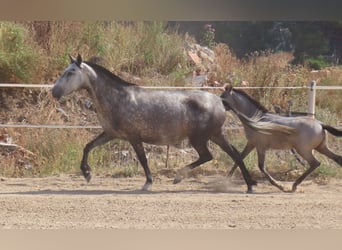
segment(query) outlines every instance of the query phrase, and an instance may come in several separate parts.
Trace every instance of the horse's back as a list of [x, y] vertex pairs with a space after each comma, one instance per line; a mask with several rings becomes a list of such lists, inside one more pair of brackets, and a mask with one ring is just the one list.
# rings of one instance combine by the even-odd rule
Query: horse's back
[[315, 148], [321, 143], [324, 138], [325, 134], [320, 122], [308, 116], [292, 117], [284, 117], [277, 115], [273, 114], [265, 115], [264, 120], [270, 122], [279, 124], [294, 128], [293, 133], [287, 135], [278, 133], [270, 134], [269, 136], [265, 135], [262, 136], [262, 140], [269, 141], [264, 144], [271, 144], [267, 147], [277, 149], [282, 149], [295, 147], [296, 148], [306, 147], [310, 145], [310, 147]]
[[225, 120], [225, 111], [220, 98], [208, 92], [202, 91], [147, 90], [134, 88], [129, 94], [126, 103], [122, 103], [120, 114], [112, 114], [113, 119], [120, 119], [120, 129], [123, 135], [127, 137], [132, 136], [139, 137], [142, 141], [153, 144], [173, 144], [195, 135], [199, 135], [205, 137], [210, 137], [210, 134], [220, 130]]
[[267, 114], [264, 119], [268, 121], [293, 128], [299, 132], [304, 132], [301, 130], [304, 130], [310, 133], [319, 133], [323, 130], [322, 129], [321, 123], [317, 120], [309, 116], [301, 116], [289, 117], [281, 116], [274, 114]]

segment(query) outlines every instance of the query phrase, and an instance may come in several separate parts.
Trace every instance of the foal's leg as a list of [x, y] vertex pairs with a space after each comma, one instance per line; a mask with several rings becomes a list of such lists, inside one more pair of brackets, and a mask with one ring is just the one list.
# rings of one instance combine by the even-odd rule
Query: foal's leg
[[199, 155], [199, 159], [196, 161], [184, 167], [177, 171], [174, 181], [174, 184], [176, 184], [182, 181], [182, 180], [191, 169], [193, 169], [202, 164], [213, 159], [213, 158], [207, 147], [207, 141], [199, 140], [190, 140], [190, 142]]
[[[297, 179], [293, 185], [292, 190], [292, 192], [296, 191], [297, 186], [311, 173], [320, 165], [320, 163], [312, 154], [312, 152], [309, 152], [305, 153], [301, 153], [302, 157], [308, 161], [310, 165], [310, 168], [302, 175]], [[342, 157], [332, 152], [327, 146], [324, 140], [316, 149], [319, 152], [325, 155], [336, 162], [337, 163], [341, 166], [342, 166]]]
[[297, 188], [298, 185], [311, 173], [320, 165], [320, 163], [313, 155], [311, 150], [307, 152], [301, 152], [297, 150], [298, 153], [308, 162], [310, 166], [294, 183], [292, 187], [292, 192], [295, 192]]
[[[247, 144], [241, 154], [242, 161], [254, 148], [255, 147], [251, 144], [247, 143]], [[238, 166], [236, 163], [235, 163], [231, 170], [229, 171], [228, 176], [229, 178], [232, 177], [235, 171]]]
[[338, 164], [341, 166], [342, 166], [342, 156], [336, 154], [329, 149], [325, 142], [321, 144], [320, 145], [320, 146], [315, 149], [322, 154], [326, 155], [329, 158], [333, 160]]
[[284, 187], [277, 182], [268, 172], [264, 164], [265, 160], [265, 150], [259, 149], [257, 147], [258, 161], [258, 166], [260, 170], [265, 176], [271, 184], [275, 186], [279, 189], [283, 191], [285, 191]]
[[222, 134], [216, 136], [211, 138], [211, 140], [219, 146], [220, 146], [222, 150], [226, 152], [234, 161], [240, 168], [241, 172], [248, 187], [247, 193], [252, 193], [252, 186], [257, 184], [257, 182], [252, 179], [240, 155], [237, 150], [233, 148], [231, 144], [228, 143]]
[[142, 190], [147, 191], [148, 191], [151, 189], [153, 180], [152, 175], [149, 168], [145, 152], [143, 147], [143, 143], [141, 142], [130, 142], [136, 153], [139, 161], [143, 167], [145, 173], [146, 179], [146, 181], [142, 189]]
[[83, 150], [83, 155], [81, 163], [81, 167], [80, 167], [84, 176], [88, 183], [91, 179], [91, 169], [88, 164], [88, 157], [89, 153], [92, 149], [96, 147], [104, 144], [113, 139], [114, 138], [108, 135], [104, 132], [100, 133], [95, 139], [88, 143]]

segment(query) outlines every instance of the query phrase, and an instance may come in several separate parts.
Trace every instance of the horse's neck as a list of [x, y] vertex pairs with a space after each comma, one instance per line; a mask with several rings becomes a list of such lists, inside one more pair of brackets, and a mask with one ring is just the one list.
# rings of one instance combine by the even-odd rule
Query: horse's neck
[[235, 96], [236, 110], [250, 118], [254, 116], [256, 114], [263, 110], [261, 110], [252, 102], [246, 97], [242, 95], [237, 95]]
[[90, 95], [95, 105], [99, 110], [105, 107], [107, 107], [111, 106], [112, 109], [118, 107], [120, 103], [122, 98], [125, 96], [125, 92], [124, 87], [120, 86], [110, 82], [111, 80], [105, 77], [103, 78], [91, 79], [91, 87], [87, 90]]

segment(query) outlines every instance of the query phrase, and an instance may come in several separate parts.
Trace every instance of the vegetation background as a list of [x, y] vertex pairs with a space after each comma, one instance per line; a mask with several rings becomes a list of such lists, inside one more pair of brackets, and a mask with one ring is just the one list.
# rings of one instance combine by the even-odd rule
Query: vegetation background
[[[53, 83], [69, 62], [68, 54], [80, 54], [85, 58], [95, 61], [121, 77], [140, 85], [157, 86], [182, 86], [191, 85], [191, 78], [197, 69], [208, 74], [208, 85], [220, 86], [227, 83], [237, 86], [275, 87], [288, 86], [307, 86], [311, 80], [316, 80], [319, 85], [341, 85], [342, 75], [340, 64], [342, 57], [342, 22], [133, 22], [82, 22], [33, 21], [29, 22], [0, 22], [0, 82], [21, 83]], [[15, 143], [21, 147], [14, 149], [0, 147], [0, 176], [43, 176], [62, 173], [79, 173], [79, 165], [83, 147], [99, 130], [95, 129], [77, 130], [0, 128], [0, 141]], [[0, 88], [0, 123], [42, 124], [97, 125], [97, 117], [85, 92], [77, 93], [63, 99], [58, 103], [52, 99], [48, 90]], [[128, 143], [115, 141], [97, 149], [91, 155], [91, 163], [96, 173], [114, 176], [143, 174]], [[272, 111], [275, 104], [286, 113], [289, 109], [305, 113], [307, 106], [307, 92], [302, 89], [267, 89], [261, 88], [246, 91]], [[175, 170], [198, 156], [184, 142], [179, 149], [171, 147], [166, 160], [167, 148], [148, 145], [146, 149], [153, 172], [172, 176]], [[317, 92], [316, 103], [317, 118], [323, 122], [335, 126], [341, 126], [341, 92], [334, 90], [323, 90]], [[289, 179], [297, 177], [304, 169], [288, 152], [271, 152], [267, 163], [276, 176], [281, 179]], [[210, 144], [216, 160], [200, 168], [194, 174], [226, 172], [232, 164], [231, 160]], [[211, 49], [215, 55], [212, 63], [197, 65], [189, 56], [189, 52], [196, 43]], [[332, 162], [324, 158], [320, 158], [323, 166], [312, 176], [322, 181], [331, 176], [337, 177], [341, 176], [341, 170]], [[245, 141], [242, 130], [226, 130], [231, 143], [242, 149]], [[337, 139], [329, 137], [329, 143], [336, 153], [341, 151], [341, 142]], [[252, 154], [245, 160], [249, 168], [256, 169], [256, 156]], [[227, 112], [227, 126], [238, 126], [237, 118]]]

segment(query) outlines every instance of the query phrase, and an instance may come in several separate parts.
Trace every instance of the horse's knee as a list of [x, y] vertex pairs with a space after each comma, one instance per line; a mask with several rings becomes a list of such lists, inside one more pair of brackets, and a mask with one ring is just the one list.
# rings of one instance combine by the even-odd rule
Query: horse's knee
[[342, 158], [340, 155], [336, 160], [336, 161], [342, 168]]

